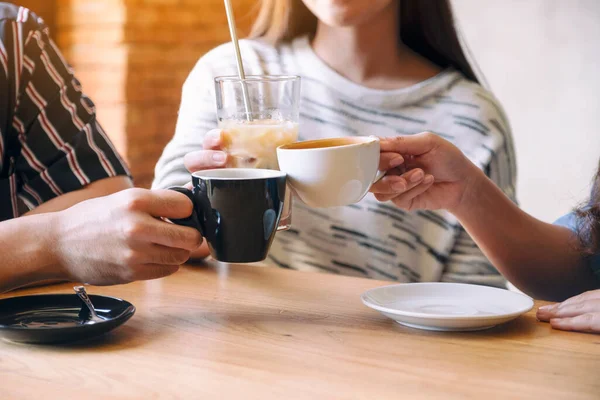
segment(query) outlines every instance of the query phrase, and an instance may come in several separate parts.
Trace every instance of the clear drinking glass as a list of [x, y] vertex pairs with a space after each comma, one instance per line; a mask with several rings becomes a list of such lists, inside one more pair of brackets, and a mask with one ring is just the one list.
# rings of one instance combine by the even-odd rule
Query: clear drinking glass
[[[228, 168], [246, 168], [279, 169], [276, 151], [278, 146], [298, 141], [298, 134], [300, 91], [300, 76], [248, 76], [243, 80], [235, 76], [215, 78], [215, 88], [217, 107], [217, 115], [219, 127], [222, 131], [223, 148], [230, 155]], [[278, 230], [289, 229], [291, 225], [292, 193], [288, 190]]]

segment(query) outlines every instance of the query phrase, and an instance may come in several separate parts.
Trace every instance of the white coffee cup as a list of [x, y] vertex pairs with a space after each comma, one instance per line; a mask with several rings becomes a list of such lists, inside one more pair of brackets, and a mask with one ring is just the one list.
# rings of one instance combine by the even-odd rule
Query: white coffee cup
[[380, 158], [380, 143], [377, 137], [348, 137], [297, 142], [277, 147], [277, 154], [280, 170], [288, 174], [288, 183], [297, 197], [306, 204], [312, 207], [321, 208], [343, 206], [358, 202], [367, 194], [372, 184], [384, 176], [384, 172], [377, 172]]

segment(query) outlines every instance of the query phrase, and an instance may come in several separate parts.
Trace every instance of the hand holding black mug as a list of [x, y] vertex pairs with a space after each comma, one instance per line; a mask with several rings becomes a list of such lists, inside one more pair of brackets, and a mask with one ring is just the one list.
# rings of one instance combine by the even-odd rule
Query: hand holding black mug
[[221, 262], [238, 263], [248, 263], [261, 261], [265, 259], [277, 229], [281, 215], [286, 194], [286, 173], [273, 170], [235, 168], [237, 169], [221, 169], [200, 171], [192, 174], [192, 190], [181, 187], [175, 187], [170, 189], [188, 195], [194, 206], [192, 215], [186, 219], [172, 220], [175, 224], [193, 227], [200, 231], [208, 243], [212, 257]]

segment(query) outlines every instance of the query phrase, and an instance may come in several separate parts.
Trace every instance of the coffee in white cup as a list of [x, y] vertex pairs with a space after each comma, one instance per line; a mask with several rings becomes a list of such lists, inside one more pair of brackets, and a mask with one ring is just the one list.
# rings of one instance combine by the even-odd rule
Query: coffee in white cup
[[367, 194], [372, 184], [384, 176], [384, 172], [378, 171], [380, 156], [380, 145], [378, 137], [348, 137], [297, 142], [277, 147], [277, 154], [280, 170], [288, 174], [288, 183], [297, 197], [306, 204], [312, 207], [321, 208], [344, 206], [358, 202]]

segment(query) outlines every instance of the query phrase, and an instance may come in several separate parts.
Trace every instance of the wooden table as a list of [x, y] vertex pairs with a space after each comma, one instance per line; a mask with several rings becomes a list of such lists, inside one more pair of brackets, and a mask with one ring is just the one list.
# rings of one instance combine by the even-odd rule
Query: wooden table
[[[434, 333], [405, 328], [362, 305], [358, 296], [365, 290], [385, 283], [379, 281], [250, 266], [213, 266], [184, 266], [179, 273], [162, 280], [111, 287], [90, 287], [89, 293], [121, 297], [135, 304], [138, 312], [127, 324], [100, 339], [88, 343], [56, 347], [26, 345], [0, 342], [0, 398], [4, 400], [33, 398], [48, 399], [132, 398], [241, 399], [600, 399], [600, 336], [554, 331], [546, 324], [537, 322], [533, 311], [515, 321], [488, 331], [473, 333]], [[72, 292], [72, 284], [28, 289], [12, 294]]]

